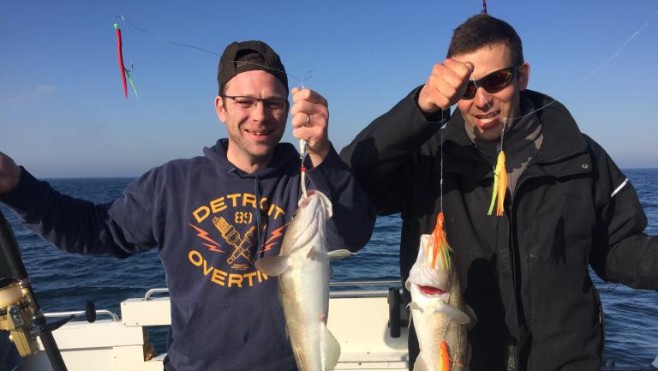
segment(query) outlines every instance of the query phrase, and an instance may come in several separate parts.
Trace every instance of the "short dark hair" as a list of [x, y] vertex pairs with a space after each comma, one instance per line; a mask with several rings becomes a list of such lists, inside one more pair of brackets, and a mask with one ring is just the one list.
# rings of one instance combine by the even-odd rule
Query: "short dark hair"
[[503, 43], [510, 48], [514, 65], [520, 65], [524, 63], [522, 44], [521, 39], [513, 27], [506, 22], [486, 14], [479, 14], [469, 18], [455, 29], [448, 50], [447, 57], [449, 58], [454, 56], [473, 52], [485, 46], [499, 43]]

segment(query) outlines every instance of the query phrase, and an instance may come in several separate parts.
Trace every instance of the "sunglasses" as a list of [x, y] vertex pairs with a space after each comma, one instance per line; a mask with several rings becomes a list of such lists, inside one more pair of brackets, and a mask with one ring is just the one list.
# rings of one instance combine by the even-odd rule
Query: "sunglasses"
[[488, 93], [495, 93], [505, 88], [512, 82], [517, 70], [517, 66], [510, 66], [493, 72], [485, 76], [478, 80], [470, 80], [467, 85], [466, 90], [461, 99], [469, 100], [475, 97], [478, 88], [481, 87], [485, 89]]

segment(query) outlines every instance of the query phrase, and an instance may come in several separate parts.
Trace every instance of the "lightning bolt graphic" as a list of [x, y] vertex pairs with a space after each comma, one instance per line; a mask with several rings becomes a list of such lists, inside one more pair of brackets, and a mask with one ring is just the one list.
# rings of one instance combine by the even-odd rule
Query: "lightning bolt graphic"
[[269, 239], [265, 242], [263, 250], [263, 252], [269, 251], [276, 243], [279, 238], [283, 235], [283, 231], [284, 231], [288, 224], [289, 223], [287, 223], [272, 231], [272, 232]]
[[225, 253], [225, 251], [218, 249], [217, 246], [212, 245], [207, 243], [203, 243], [204, 246], [208, 247], [209, 251], [214, 252], [221, 253]]
[[208, 237], [209, 233], [191, 224], [187, 224], [190, 226], [195, 229], [198, 233], [197, 236], [201, 238], [203, 240], [210, 242], [211, 244], [204, 243], [204, 245], [208, 247], [210, 251], [218, 252], [222, 252], [224, 251], [218, 249], [219, 245], [219, 243], [215, 242], [215, 241]]

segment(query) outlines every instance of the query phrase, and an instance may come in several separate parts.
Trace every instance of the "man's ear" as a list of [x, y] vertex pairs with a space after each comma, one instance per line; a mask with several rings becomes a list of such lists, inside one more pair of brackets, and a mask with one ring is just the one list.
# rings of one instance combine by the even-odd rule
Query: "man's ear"
[[527, 87], [529, 82], [530, 67], [528, 63], [523, 63], [520, 67], [519, 65], [517, 72], [519, 88], [520, 91], [526, 90]]
[[224, 98], [218, 95], [215, 99], [215, 109], [217, 116], [221, 122], [226, 122], [227, 116], [227, 115]]

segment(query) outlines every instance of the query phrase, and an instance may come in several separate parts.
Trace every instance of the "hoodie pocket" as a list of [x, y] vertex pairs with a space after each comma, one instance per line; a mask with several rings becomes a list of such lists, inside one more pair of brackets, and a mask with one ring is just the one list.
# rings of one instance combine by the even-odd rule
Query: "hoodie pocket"
[[[273, 302], [251, 301], [234, 301], [213, 304], [201, 302], [196, 307], [181, 334], [175, 337], [169, 348], [169, 356], [173, 364], [194, 364], [205, 369], [215, 364], [221, 364], [223, 369], [236, 369], [250, 365], [263, 365], [291, 356], [292, 350], [285, 332], [285, 321], [278, 301]], [[209, 363], [199, 364], [200, 359]]]

